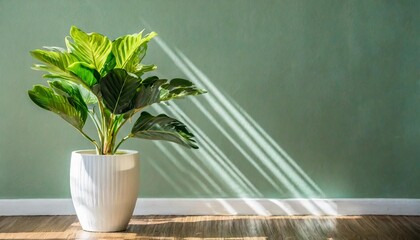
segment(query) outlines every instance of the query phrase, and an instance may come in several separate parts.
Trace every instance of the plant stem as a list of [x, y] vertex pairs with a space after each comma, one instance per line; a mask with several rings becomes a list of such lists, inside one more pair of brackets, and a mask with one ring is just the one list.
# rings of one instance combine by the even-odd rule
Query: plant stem
[[98, 99], [98, 106], [100, 111], [101, 121], [101, 125], [102, 133], [100, 141], [101, 143], [101, 149], [100, 147], [101, 153], [102, 155], [107, 154], [104, 152], [106, 137], [107, 130], [106, 127], [106, 119], [104, 107], [102, 104], [101, 99]]
[[[130, 117], [123, 119], [123, 122], [118, 122], [118, 125], [115, 126], [116, 128], [113, 141], [113, 146], [115, 145], [115, 141], [118, 134], [123, 125], [129, 120], [132, 118]], [[116, 152], [122, 143], [133, 136], [134, 135], [130, 133], [130, 134], [123, 138], [114, 149], [114, 151], [112, 152], [116, 153]], [[139, 111], [143, 109], [142, 108], [140, 109], [135, 110], [132, 114], [133, 115]]]
[[133, 134], [130, 134], [128, 135], [121, 140], [115, 148], [114, 151], [114, 153], [117, 152], [118, 149], [122, 143], [133, 136]]
[[99, 146], [96, 141], [91, 138], [85, 133], [82, 130], [78, 129], [79, 132], [87, 139], [93, 144], [94, 144], [95, 148], [97, 154], [100, 154], [100, 150]]
[[116, 115], [112, 113], [110, 115], [109, 122], [107, 127], [105, 139], [104, 144], [104, 148], [103, 150], [104, 154], [113, 154], [113, 142], [116, 140], [112, 140], [115, 138], [114, 133], [114, 127], [115, 119]]
[[95, 126], [97, 130], [98, 136], [101, 140], [103, 136], [102, 130], [100, 125], [99, 127], [99, 122], [97, 118], [97, 116], [93, 108], [92, 111], [88, 110], [89, 115], [94, 123]]
[[116, 126], [115, 135], [116, 138], [117, 136], [119, 132], [119, 131], [123, 125], [127, 122], [128, 119], [126, 119], [122, 122], [118, 122], [120, 123]]

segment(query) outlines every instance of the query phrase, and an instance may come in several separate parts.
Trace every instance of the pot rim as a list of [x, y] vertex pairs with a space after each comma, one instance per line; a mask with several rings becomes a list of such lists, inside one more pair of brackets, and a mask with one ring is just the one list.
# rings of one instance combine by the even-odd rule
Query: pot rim
[[117, 151], [117, 154], [107, 155], [100, 155], [96, 154], [96, 150], [92, 149], [86, 149], [82, 150], [78, 150], [72, 151], [72, 154], [76, 154], [86, 156], [122, 156], [133, 155], [138, 154], [138, 151], [134, 150], [130, 150], [122, 149]]

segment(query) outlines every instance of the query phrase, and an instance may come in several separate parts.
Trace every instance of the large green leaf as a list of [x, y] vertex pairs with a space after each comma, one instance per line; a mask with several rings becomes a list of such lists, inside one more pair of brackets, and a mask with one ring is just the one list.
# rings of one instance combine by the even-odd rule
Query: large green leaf
[[156, 70], [157, 68], [157, 66], [153, 64], [149, 65], [138, 64], [134, 73], [135, 74], [139, 77], [141, 77], [144, 73]]
[[82, 109], [83, 111], [81, 112], [86, 112], [87, 114], [87, 106], [81, 91], [80, 90], [80, 89], [84, 89], [79, 85], [75, 84], [62, 80], [57, 80], [59, 81], [49, 81], [48, 83], [53, 90], [58, 94], [67, 98], [70, 103], [77, 109]]
[[141, 110], [141, 109], [154, 103], [156, 103], [160, 102], [160, 87], [161, 85], [166, 83], [168, 81], [165, 79], [159, 79], [158, 77], [154, 76], [148, 78], [141, 82], [140, 86], [138, 87], [136, 95], [133, 99], [132, 105], [132, 109], [124, 114], [124, 119], [130, 118], [137, 112]]
[[147, 48], [147, 44], [151, 39], [157, 35], [154, 31], [150, 33], [144, 37], [142, 37], [142, 32], [136, 34], [123, 36], [115, 40], [112, 44], [112, 52], [115, 57], [116, 63], [116, 68], [120, 68], [124, 69], [129, 72], [136, 73], [134, 72], [138, 71], [139, 66], [138, 66], [145, 55]]
[[157, 77], [153, 76], [148, 78], [141, 82], [140, 86], [138, 89], [137, 95], [134, 102], [134, 105], [136, 109], [141, 108], [143, 108], [154, 103], [158, 103], [160, 100], [160, 86], [166, 83], [168, 81], [165, 79], [160, 79]]
[[117, 114], [121, 114], [126, 112], [132, 109], [132, 103], [137, 91], [140, 81], [136, 76], [128, 72], [123, 69], [113, 69], [103, 78], [101, 80], [100, 85], [100, 89], [102, 98], [105, 105], [112, 113]]
[[84, 83], [85, 82], [88, 87], [91, 87], [97, 83], [101, 77], [99, 73], [94, 67], [95, 66], [91, 65], [81, 62], [75, 62], [68, 67], [67, 70], [71, 72], [81, 79]]
[[58, 80], [56, 81], [48, 81], [49, 86], [53, 89], [55, 93], [64, 97], [69, 98], [75, 96], [78, 98], [82, 98], [78, 89], [72, 85], [68, 83], [63, 81]]
[[66, 52], [61, 52], [59, 48], [48, 48], [51, 50], [44, 50], [38, 49], [30, 52], [33, 57], [46, 64], [46, 65], [37, 64], [33, 65], [33, 69], [45, 71], [49, 72], [49, 74], [43, 76], [45, 77], [50, 78], [60, 78], [69, 80], [78, 83], [82, 83], [78, 78], [73, 76], [72, 74], [67, 71], [67, 67], [78, 60], [72, 55]]
[[116, 64], [116, 60], [115, 57], [112, 52], [108, 55], [108, 56], [102, 69], [100, 73], [102, 75], [100, 76], [105, 76], [110, 71], [115, 68]]
[[161, 90], [160, 101], [166, 101], [174, 99], [182, 98], [186, 96], [192, 96], [201, 94], [206, 93], [206, 90], [202, 89], [198, 89], [193, 83], [188, 80], [177, 78], [176, 79], [172, 79], [169, 83], [162, 85]]
[[81, 85], [70, 82], [66, 82], [65, 80], [57, 80], [59, 81], [48, 82], [51, 88], [58, 94], [66, 97], [70, 97], [78, 99], [79, 101], [83, 103], [83, 105], [88, 105], [97, 103], [97, 98], [92, 91], [87, 89]]
[[152, 140], [162, 140], [174, 142], [182, 145], [186, 147], [193, 148], [197, 149], [199, 147], [195, 144], [194, 135], [190, 132], [189, 132], [185, 125], [179, 121], [164, 114], [154, 116], [146, 112], [142, 112], [140, 116], [134, 125], [131, 131], [132, 136], [139, 138], [147, 139]]
[[165, 79], [160, 79], [155, 76], [147, 78], [141, 82], [135, 102], [135, 108], [140, 108], [156, 103], [184, 97], [206, 93], [206, 91], [202, 89], [198, 89], [193, 83], [187, 80], [178, 78], [169, 81]]
[[[77, 85], [77, 86], [79, 89], [81, 95], [84, 101], [87, 105], [95, 104], [99, 101], [98, 100], [96, 96], [91, 90], [84, 87], [80, 85]], [[100, 85], [94, 85], [93, 90], [96, 86], [100, 87], [98, 86]]]
[[107, 37], [102, 35], [98, 33], [86, 33], [74, 26], [72, 26], [70, 31], [70, 35], [73, 41], [72, 43], [69, 38], [66, 38], [66, 43], [69, 51], [80, 61], [93, 65], [95, 69], [100, 73], [111, 51], [112, 47], [112, 43]]
[[196, 95], [206, 93], [206, 91], [201, 89], [197, 89], [190, 81], [183, 79], [174, 79], [170, 81], [164, 79], [160, 79], [155, 76], [147, 78], [141, 82], [137, 92], [136, 96], [133, 101], [133, 105], [132, 110], [127, 112], [124, 116], [124, 118], [130, 118], [135, 113], [147, 106], [164, 101], [180, 98], [191, 95]]
[[[32, 90], [28, 91], [29, 96], [33, 102], [42, 108], [53, 112], [57, 114], [66, 121], [76, 128], [82, 130], [86, 120], [87, 116], [87, 110], [86, 106], [79, 105], [73, 98], [73, 102], [69, 93], [70, 91], [66, 86], [60, 89], [62, 94], [62, 95], [56, 93], [50, 88], [40, 85], [35, 85]], [[68, 96], [64, 96], [63, 92], [69, 95]]]

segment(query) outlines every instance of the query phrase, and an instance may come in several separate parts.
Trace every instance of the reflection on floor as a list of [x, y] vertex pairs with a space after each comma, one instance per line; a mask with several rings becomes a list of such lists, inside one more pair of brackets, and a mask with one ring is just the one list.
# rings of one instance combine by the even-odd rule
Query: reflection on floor
[[135, 216], [131, 221], [127, 231], [115, 233], [97, 233], [83, 232], [75, 216], [18, 216], [16, 217], [0, 217], [0, 239], [160, 239], [164, 240], [181, 239], [195, 240], [202, 239], [214, 240], [218, 239], [235, 240], [244, 239], [249, 240], [253, 239], [257, 240], [306, 239], [413, 239], [420, 239], [420, 216], [348, 216], [344, 217], [314, 216]]

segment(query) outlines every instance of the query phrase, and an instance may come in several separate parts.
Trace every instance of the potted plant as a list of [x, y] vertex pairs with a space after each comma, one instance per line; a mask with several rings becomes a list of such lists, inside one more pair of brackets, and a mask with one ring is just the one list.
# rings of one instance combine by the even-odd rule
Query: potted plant
[[[164, 140], [174, 142], [189, 148], [198, 148], [193, 135], [182, 122], [163, 114], [155, 116], [143, 110], [152, 104], [189, 96], [205, 93], [205, 90], [199, 89], [188, 80], [177, 78], [171, 80], [161, 79], [155, 76], [144, 77], [145, 73], [155, 70], [156, 65], [143, 65], [142, 61], [146, 53], [148, 42], [157, 34], [153, 32], [143, 36], [142, 32], [137, 34], [121, 36], [113, 41], [98, 33], [86, 33], [74, 26], [70, 29], [70, 36], [65, 38], [66, 48], [48, 47], [31, 51], [31, 55], [43, 64], [34, 64], [33, 69], [48, 72], [42, 77], [50, 79], [48, 86], [36, 85], [28, 93], [33, 102], [40, 107], [55, 113], [71, 125], [93, 144], [94, 150], [72, 151], [70, 171], [70, 184], [72, 200], [83, 230], [104, 232], [125, 230], [132, 215], [138, 194], [139, 173], [138, 168], [139, 160], [137, 151], [119, 150], [122, 143], [130, 138], [140, 138], [154, 140]], [[136, 113], [140, 113], [129, 134], [119, 139], [116, 138], [122, 126], [133, 118]], [[98, 135], [97, 140], [85, 133], [83, 128], [88, 117], [94, 122]]]

